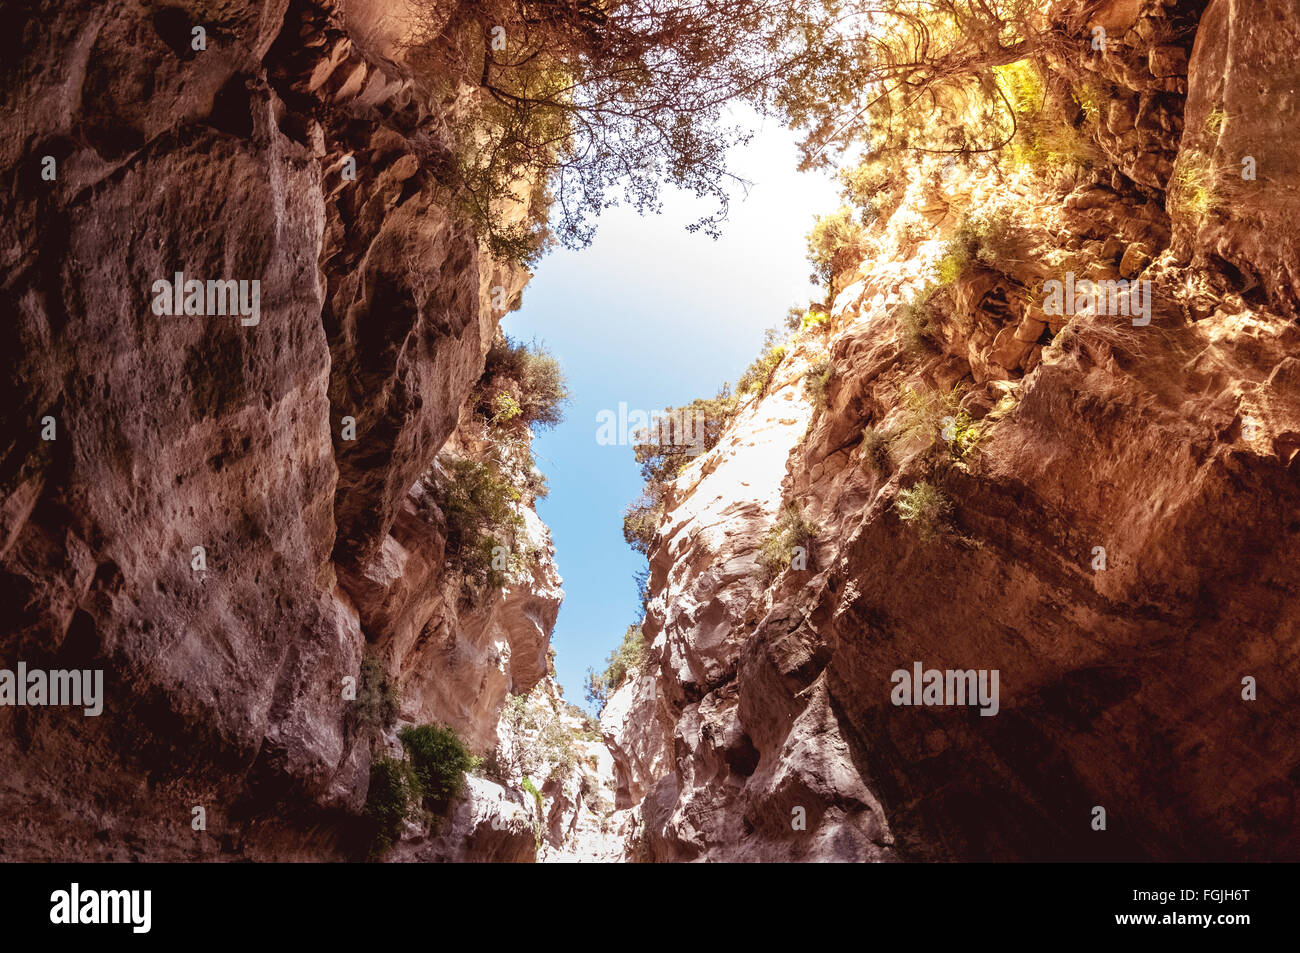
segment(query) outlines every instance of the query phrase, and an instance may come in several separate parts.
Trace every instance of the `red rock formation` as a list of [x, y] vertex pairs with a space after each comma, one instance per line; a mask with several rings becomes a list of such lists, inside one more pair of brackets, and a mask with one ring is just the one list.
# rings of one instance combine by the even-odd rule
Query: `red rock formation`
[[[616, 759], [620, 791], [646, 791], [642, 812], [652, 859], [1294, 859], [1300, 855], [1297, 637], [1300, 619], [1300, 384], [1291, 198], [1296, 190], [1294, 103], [1275, 88], [1286, 81], [1300, 6], [1289, 0], [1251, 4], [1201, 3], [1110, 4], [1124, 47], [1102, 67], [1122, 86], [1101, 136], [1110, 170], [1051, 195], [1040, 182], [949, 173], [943, 198], [917, 193], [873, 239], [876, 250], [837, 298], [828, 348], [835, 369], [825, 408], [814, 413], [799, 379], [823, 345], [807, 332], [781, 365], [770, 393], [741, 413], [722, 442], [679, 477], [651, 559], [651, 692], [638, 683], [627, 720], [606, 729], [622, 749], [647, 748], [655, 755]], [[961, 209], [1009, 208], [1020, 252], [981, 263], [947, 293], [935, 350], [910, 349], [899, 317], [942, 248], [907, 237], [909, 216], [952, 230]], [[1100, 280], [1145, 279], [1154, 287], [1150, 325], [1089, 311], [1073, 317], [1042, 314], [1041, 282], [1069, 271]], [[891, 674], [919, 661], [927, 668], [1000, 672], [1000, 711], [990, 718], [971, 708], [894, 705]], [[782, 501], [796, 501], [821, 529], [808, 568], [763, 580], [756, 552]], [[938, 416], [918, 431], [903, 390], [940, 394], [964, 384], [962, 407], [984, 432], [977, 450], [961, 459], [947, 446]], [[1168, 178], [1203, 155], [1238, 169], [1242, 150], [1258, 152], [1267, 189], [1222, 173], [1203, 216], [1177, 198]], [[947, 525], [931, 538], [900, 518], [900, 493], [924, 481], [941, 490], [951, 508]], [[863, 429], [894, 435], [891, 460], [874, 453]], [[1181, 79], [1183, 40], [1194, 38], [1187, 81]], [[1221, 130], [1206, 118], [1220, 103], [1228, 116]], [[1247, 676], [1260, 687], [1255, 701], [1242, 697]], [[1094, 829], [1095, 807], [1106, 809], [1106, 830]], [[1146, 43], [1145, 73], [1129, 60]]]
[[[417, 481], [452, 434], [501, 314], [491, 304], [516, 297], [528, 274], [485, 255], [437, 176], [450, 115], [430, 112], [405, 73], [380, 8], [318, 0], [265, 3], [64, 5], [12, 29], [4, 47], [3, 282], [12, 310], [3, 323], [4, 439], [0, 447], [0, 590], [10, 611], [1, 642], [5, 661], [105, 669], [107, 699], [99, 719], [55, 709], [6, 709], [0, 716], [0, 755], [8, 766], [0, 795], [0, 855], [9, 858], [341, 857], [366, 794], [370, 749], [349, 731], [341, 688], [371, 642], [405, 692], [404, 717], [448, 722], [477, 746], [491, 748], [496, 710], [509, 687], [524, 691], [544, 676], [546, 644], [561, 594], [548, 556], [539, 574], [463, 618], [445, 604], [440, 528], [416, 515]], [[260, 281], [260, 321], [247, 327], [234, 317], [153, 314], [151, 285], [180, 271], [198, 278]], [[192, 807], [205, 807], [207, 833], [191, 830]], [[53, 418], [57, 439], [42, 440], [43, 417]], [[195, 546], [205, 549], [206, 570], [192, 569]], [[194, 49], [194, 28], [202, 27], [207, 49]]]

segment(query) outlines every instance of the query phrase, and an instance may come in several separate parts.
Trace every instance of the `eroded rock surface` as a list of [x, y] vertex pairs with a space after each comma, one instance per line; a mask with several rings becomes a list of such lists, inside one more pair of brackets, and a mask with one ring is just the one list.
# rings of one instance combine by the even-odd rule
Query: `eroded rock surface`
[[[4, 46], [2, 259], [5, 299], [13, 304], [0, 332], [6, 407], [0, 455], [0, 589], [9, 612], [2, 641], [5, 664], [105, 670], [104, 715], [7, 708], [0, 718], [0, 856], [18, 858], [349, 857], [368, 783], [370, 747], [351, 729], [341, 686], [374, 653], [401, 690], [404, 721], [448, 723], [477, 750], [491, 750], [497, 711], [508, 691], [526, 691], [544, 678], [550, 630], [562, 596], [545, 529], [528, 510], [529, 534], [545, 553], [533, 573], [470, 609], [448, 597], [441, 525], [421, 503], [425, 474], [452, 437], [501, 315], [492, 303], [516, 299], [528, 273], [487, 256], [439, 179], [456, 102], [430, 106], [402, 67], [401, 27], [390, 5], [281, 0], [273, 3], [52, 5], [13, 27]], [[154, 282], [179, 272], [188, 278], [260, 281], [260, 314], [255, 324], [231, 315], [154, 314]], [[483, 860], [533, 856], [531, 830], [526, 850], [500, 838], [483, 840]], [[471, 797], [449, 823], [454, 832], [477, 827]], [[194, 807], [206, 810], [206, 832], [190, 827]], [[41, 439], [47, 417], [57, 438]], [[192, 45], [202, 26], [207, 49]]]
[[[650, 663], [610, 706], [619, 796], [640, 802], [647, 854], [655, 860], [790, 859], [1292, 859], [1299, 856], [1296, 639], [1300, 626], [1300, 390], [1291, 199], [1299, 182], [1288, 148], [1298, 135], [1283, 48], [1300, 19], [1294, 2], [1223, 2], [1090, 5], [1125, 41], [1105, 60], [1057, 64], [1070, 76], [1102, 72], [1119, 87], [1099, 141], [1110, 165], [1045, 191], [1041, 182], [951, 168], [919, 169], [899, 212], [873, 229], [867, 260], [841, 280], [829, 333], [804, 332], [758, 403], [745, 406], [720, 443], [679, 476], [651, 555]], [[942, 320], [929, 341], [918, 342], [904, 307], [925, 287], [963, 211], [1008, 211], [1012, 251], [975, 261], [942, 296]], [[924, 668], [1000, 671], [1000, 710], [893, 704], [893, 672]], [[1044, 281], [1065, 276], [1151, 282], [1150, 325], [1085, 306], [1077, 315], [1044, 312]], [[808, 565], [765, 579], [755, 556], [784, 500], [820, 526]], [[925, 482], [951, 507], [934, 534], [901, 517], [900, 496]], [[1209, 156], [1219, 169], [1202, 217], [1177, 171]], [[828, 349], [834, 368], [824, 408], [812, 408], [801, 378], [812, 358]], [[942, 429], [962, 412], [981, 434], [976, 450], [962, 455]], [[961, 404], [927, 416], [908, 395], [947, 395], [957, 385]], [[1238, 176], [1243, 152], [1258, 153], [1259, 180]], [[1247, 677], [1262, 687], [1255, 701], [1242, 698]], [[1107, 829], [1094, 830], [1095, 808], [1106, 809]]]

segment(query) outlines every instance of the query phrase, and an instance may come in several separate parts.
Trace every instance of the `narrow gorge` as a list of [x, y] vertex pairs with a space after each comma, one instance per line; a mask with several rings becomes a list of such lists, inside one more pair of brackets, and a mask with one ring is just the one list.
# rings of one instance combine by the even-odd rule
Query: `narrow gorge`
[[[703, 447], [637, 453], [653, 474], [624, 531], [649, 561], [635, 653], [601, 681], [599, 716], [564, 697], [550, 643], [562, 602], [565, 555], [536, 511], [547, 487], [533, 432], [555, 423], [568, 391], [553, 357], [504, 333], [549, 242], [582, 233], [550, 183], [520, 173], [503, 192], [466, 172], [464, 129], [483, 101], [510, 104], [461, 44], [497, 7], [450, 0], [112, 0], [103, 4], [42, 2], [17, 15], [3, 47], [3, 275], [0, 589], [7, 609], [0, 669], [103, 671], [102, 714], [0, 692], [0, 857], [6, 860], [639, 862], [734, 861], [1248, 861], [1300, 859], [1300, 452], [1300, 0], [1053, 0], [1034, 5], [1037, 49], [980, 62], [1017, 122], [1001, 153], [978, 147], [860, 156], [841, 171], [845, 205], [819, 221], [811, 240], [826, 292], [781, 325], [741, 382], [693, 408], [708, 420]], [[958, 704], [930, 692], [927, 671], [992, 674]], [[795, 123], [817, 75], [777, 103]], [[535, 26], [553, 15], [541, 2], [520, 5]], [[225, 286], [254, 278], [257, 298]]]

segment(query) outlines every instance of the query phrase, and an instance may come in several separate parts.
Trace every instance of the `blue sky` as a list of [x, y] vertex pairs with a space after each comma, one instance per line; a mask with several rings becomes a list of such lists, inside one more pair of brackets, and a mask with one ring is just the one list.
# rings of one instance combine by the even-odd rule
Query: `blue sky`
[[647, 412], [713, 395], [724, 381], [734, 381], [760, 351], [764, 329], [782, 322], [789, 307], [820, 297], [808, 280], [805, 237], [815, 217], [840, 204], [833, 179], [822, 173], [798, 173], [794, 134], [767, 121], [747, 146], [732, 151], [732, 169], [753, 184], [746, 199], [736, 194], [721, 239], [688, 233], [684, 227], [712, 209], [692, 196], [665, 189], [662, 215], [642, 217], [623, 207], [606, 212], [591, 247], [553, 252], [538, 264], [519, 309], [502, 324], [512, 339], [542, 342], [562, 362], [573, 397], [561, 425], [536, 437], [533, 450], [550, 486], [550, 496], [538, 504], [539, 515], [550, 526], [566, 594], [552, 641], [559, 680], [569, 701], [584, 706], [583, 689], [587, 667], [600, 671], [628, 625], [640, 621], [633, 574], [645, 563], [622, 539], [622, 511], [639, 493], [642, 481], [630, 447], [597, 444], [597, 414], [603, 409], [617, 412], [620, 401]]

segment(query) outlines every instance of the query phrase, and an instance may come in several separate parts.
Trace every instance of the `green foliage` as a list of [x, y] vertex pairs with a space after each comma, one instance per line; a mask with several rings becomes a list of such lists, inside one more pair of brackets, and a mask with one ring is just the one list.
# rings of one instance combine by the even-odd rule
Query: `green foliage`
[[929, 446], [942, 438], [945, 421], [958, 415], [961, 390], [958, 385], [947, 393], [934, 390], [920, 390], [904, 384], [899, 395], [903, 406], [896, 432], [900, 438], [920, 437]]
[[648, 555], [664, 513], [664, 506], [661, 500], [656, 500], [649, 496], [643, 496], [629, 505], [625, 511], [623, 521], [623, 533], [625, 541], [636, 551], [644, 555]]
[[548, 710], [543, 703], [530, 707], [527, 694], [508, 695], [501, 713], [500, 743], [493, 757], [495, 776], [504, 781], [515, 774], [534, 776], [550, 765], [550, 777], [563, 779], [569, 776], [577, 765], [578, 757], [575, 747], [575, 734], [561, 716], [567, 711], [585, 719], [585, 712], [563, 702], [563, 710]]
[[571, 399], [566, 379], [558, 360], [537, 342], [526, 344], [514, 341], [502, 333], [498, 333], [488, 351], [484, 371], [475, 387], [473, 398], [476, 416], [499, 428], [509, 424], [519, 427], [530, 427], [536, 430], [554, 427], [563, 420], [563, 405]]
[[1011, 104], [1017, 124], [1017, 134], [1009, 150], [1013, 161], [1044, 173], [1070, 166], [1089, 168], [1097, 163], [1100, 153], [1086, 131], [1086, 125], [1098, 125], [1100, 103], [1110, 98], [1093, 85], [1086, 84], [1071, 92], [1062, 84], [1048, 85], [1042, 65], [1030, 59], [994, 67], [997, 85]]
[[535, 785], [529, 777], [525, 775], [522, 780], [522, 788], [535, 799], [537, 813], [539, 820], [544, 814], [544, 800], [540, 791]]
[[983, 437], [983, 429], [964, 411], [958, 411], [949, 421], [945, 423], [940, 435], [947, 441], [953, 460], [964, 460], [970, 455]]
[[608, 657], [605, 670], [598, 674], [588, 669], [586, 692], [587, 700], [602, 710], [608, 697], [624, 683], [632, 669], [643, 669], [648, 656], [648, 648], [640, 625], [629, 625], [620, 644]]
[[522, 779], [522, 787], [527, 794], [531, 795], [535, 803], [534, 830], [536, 845], [540, 847], [545, 820], [544, 797], [529, 776], [525, 775]]
[[375, 737], [389, 729], [396, 719], [400, 705], [400, 696], [397, 688], [388, 681], [380, 658], [367, 652], [361, 662], [356, 698], [349, 710], [350, 725], [352, 729]]
[[900, 334], [900, 343], [905, 351], [920, 351], [933, 350], [938, 347], [938, 333], [939, 323], [934, 314], [934, 300], [939, 290], [939, 286], [932, 283], [927, 285], [911, 300], [900, 307], [896, 313], [896, 321]]
[[805, 166], [828, 165], [837, 155], [866, 143], [870, 155], [881, 156], [910, 150], [945, 151], [965, 155], [994, 154], [1012, 139], [1016, 118], [1006, 95], [995, 80], [994, 67], [1036, 56], [1052, 42], [1051, 25], [1042, 18], [1040, 0], [980, 0], [976, 2], [920, 2], [913, 0], [883, 0], [866, 4], [820, 3], [800, 6], [805, 19], [801, 33], [815, 45], [809, 54], [783, 69], [774, 100], [794, 127], [808, 130], [802, 145]]
[[366, 803], [364, 812], [373, 827], [370, 855], [372, 859], [377, 859], [393, 845], [399, 837], [405, 821], [418, 819], [419, 814], [418, 805], [420, 794], [420, 785], [410, 764], [401, 759], [381, 758], [372, 762]]
[[725, 383], [714, 398], [699, 398], [682, 407], [665, 409], [651, 425], [650, 429], [633, 434], [634, 457], [641, 466], [641, 477], [649, 484], [664, 484], [672, 480], [698, 455], [716, 446], [725, 428], [734, 416], [738, 402]]
[[861, 460], [878, 474], [884, 474], [889, 471], [891, 462], [889, 452], [891, 436], [867, 426], [863, 431], [859, 452]]
[[776, 343], [778, 335], [777, 329], [769, 329], [765, 333], [763, 353], [748, 367], [737, 382], [736, 390], [739, 395], [753, 393], [760, 397], [765, 393], [781, 361], [786, 353], [785, 345]]
[[917, 437], [923, 439], [927, 448], [939, 441], [946, 443], [952, 459], [960, 461], [967, 458], [983, 437], [983, 428], [959, 407], [962, 394], [961, 386], [956, 386], [949, 392], [919, 390], [905, 385], [900, 392], [903, 408], [897, 431], [898, 436], [905, 438]]
[[804, 377], [806, 390], [816, 409], [821, 409], [825, 407], [828, 395], [828, 389], [835, 372], [834, 364], [827, 358], [822, 358], [810, 366]]
[[440, 812], [462, 789], [465, 773], [477, 767], [479, 763], [453, 730], [441, 725], [428, 724], [404, 728], [399, 734], [426, 806]]
[[893, 504], [901, 520], [914, 526], [921, 538], [926, 539], [932, 538], [940, 532], [951, 509], [951, 502], [938, 488], [927, 482], [921, 482], [899, 492]]
[[522, 407], [509, 393], [499, 393], [492, 401], [493, 415], [490, 422], [495, 426], [499, 426], [512, 420], [522, 415]]
[[799, 325], [799, 330], [805, 331], [811, 328], [825, 329], [828, 325], [830, 320], [829, 315], [822, 311], [810, 310], [802, 315]]
[[[761, 0], [730, 0], [726, 4], [596, 3], [585, 0], [477, 0], [473, 3], [415, 0], [416, 15], [402, 18], [416, 28], [402, 56], [428, 100], [442, 105], [456, 97], [455, 146], [435, 167], [440, 178], [451, 182], [494, 255], [530, 261], [553, 239], [573, 248], [589, 244], [598, 213], [619, 199], [643, 212], [658, 210], [662, 182], [717, 203], [718, 209], [690, 227], [714, 235], [727, 210], [728, 187], [735, 179], [725, 164], [729, 148], [748, 137], [727, 121], [723, 107], [734, 98], [762, 99], [781, 66], [805, 44], [786, 41], [799, 35], [800, 11]], [[532, 200], [532, 213], [521, 222], [514, 213], [520, 202]], [[550, 204], [550, 222], [540, 214]]]
[[[523, 532], [525, 523], [517, 508], [522, 495], [503, 475], [496, 463], [459, 459], [445, 463], [446, 478], [433, 478], [441, 499], [447, 526], [447, 560], [462, 571], [475, 587], [495, 588], [504, 584], [508, 570], [520, 570], [522, 556], [514, 551], [517, 536]], [[506, 570], [500, 564], [498, 545], [509, 553]]]
[[978, 210], [965, 216], [945, 246], [944, 253], [938, 265], [939, 285], [944, 286], [956, 283], [975, 263], [996, 269], [1010, 261], [1014, 261], [1018, 253], [1017, 237], [1011, 210], [1004, 206]]
[[869, 155], [857, 164], [840, 170], [839, 175], [843, 195], [846, 201], [860, 209], [864, 224], [878, 220], [887, 220], [901, 203], [908, 180], [908, 170], [896, 152], [880, 152]]
[[993, 69], [1043, 54], [1060, 41], [1056, 24], [1041, 17], [1039, 0], [881, 0], [853, 5], [825, 0], [785, 3], [768, 0], [721, 0], [699, 3], [478, 0], [474, 3], [416, 0], [415, 31], [402, 58], [429, 105], [456, 103], [453, 147], [447, 153], [429, 148], [428, 171], [457, 196], [496, 255], [531, 261], [554, 239], [572, 247], [589, 244], [598, 212], [619, 200], [646, 212], [658, 209], [662, 182], [716, 202], [718, 210], [693, 225], [714, 234], [727, 212], [729, 187], [738, 180], [727, 168], [728, 149], [748, 136], [727, 121], [727, 103], [740, 98], [808, 133], [802, 144], [805, 165], [825, 164], [842, 151], [866, 143], [880, 154], [909, 149], [946, 149], [971, 155], [1001, 148], [1011, 136], [1017, 114]]
[[852, 209], [842, 206], [834, 212], [820, 216], [807, 236], [808, 258], [814, 269], [809, 279], [828, 288], [828, 300], [833, 302], [835, 296], [834, 279], [837, 274], [858, 263], [859, 248], [863, 235], [863, 227], [855, 220]]
[[759, 551], [758, 561], [770, 579], [791, 567], [796, 546], [802, 547], [810, 556], [815, 541], [821, 530], [819, 526], [805, 518], [800, 507], [793, 502], [782, 507], [777, 519], [766, 536]]

